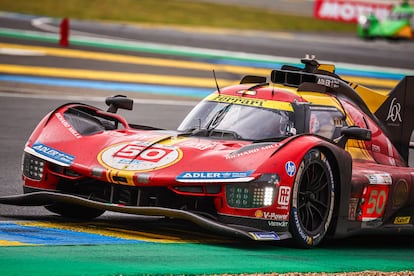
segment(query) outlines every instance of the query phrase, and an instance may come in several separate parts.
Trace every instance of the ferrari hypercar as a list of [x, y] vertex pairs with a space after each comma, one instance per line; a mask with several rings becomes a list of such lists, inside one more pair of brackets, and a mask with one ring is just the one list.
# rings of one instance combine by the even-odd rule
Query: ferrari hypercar
[[316, 246], [327, 238], [340, 238], [371, 231], [400, 233], [414, 231], [414, 170], [409, 165], [409, 152], [414, 120], [414, 76], [406, 76], [388, 95], [342, 79], [337, 75], [333, 64], [322, 64], [312, 57], [305, 57], [301, 66], [284, 65], [280, 69], [269, 70], [270, 76], [244, 76], [237, 85], [220, 88], [197, 104], [175, 131], [126, 122], [125, 118], [115, 113], [119, 108], [132, 109], [132, 100], [123, 96], [110, 97], [105, 100], [109, 107], [107, 111], [82, 103], [67, 103], [55, 109], [43, 118], [30, 136], [24, 149], [22, 171], [24, 194], [0, 197], [0, 204], [44, 206], [50, 211], [69, 218], [94, 219], [106, 211], [111, 211], [189, 221], [219, 235], [265, 241], [289, 240], [297, 247], [310, 248]]
[[409, 4], [408, 1], [404, 1], [401, 5], [395, 6], [392, 10], [390, 14], [385, 20], [381, 21], [374, 15], [371, 14], [367, 15], [363, 15], [359, 17], [357, 31], [358, 29], [358, 36], [365, 39], [384, 38], [393, 40], [398, 39], [414, 39], [414, 7]]

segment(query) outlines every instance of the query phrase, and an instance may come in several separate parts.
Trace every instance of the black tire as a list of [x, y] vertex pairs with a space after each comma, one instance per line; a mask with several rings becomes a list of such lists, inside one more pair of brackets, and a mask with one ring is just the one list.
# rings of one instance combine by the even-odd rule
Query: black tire
[[332, 221], [335, 199], [334, 179], [332, 169], [328, 159], [319, 149], [311, 149], [304, 157], [297, 171], [293, 188], [290, 215], [290, 229], [295, 243], [298, 247], [305, 248], [310, 248], [318, 245], [324, 238]]
[[93, 219], [101, 215], [106, 211], [88, 207], [70, 204], [62, 203], [56, 203], [54, 204], [45, 206], [46, 209], [54, 213], [61, 215], [61, 216], [74, 219], [85, 220]]

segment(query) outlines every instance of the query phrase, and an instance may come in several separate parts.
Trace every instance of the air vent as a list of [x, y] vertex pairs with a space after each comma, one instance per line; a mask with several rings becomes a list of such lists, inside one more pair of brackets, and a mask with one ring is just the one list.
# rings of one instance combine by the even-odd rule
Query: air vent
[[315, 83], [317, 80], [317, 76], [312, 74], [301, 72], [294, 71], [278, 70], [273, 70], [271, 73], [271, 81], [274, 83], [281, 84], [289, 86], [293, 86], [297, 87], [303, 83], [306, 82]]

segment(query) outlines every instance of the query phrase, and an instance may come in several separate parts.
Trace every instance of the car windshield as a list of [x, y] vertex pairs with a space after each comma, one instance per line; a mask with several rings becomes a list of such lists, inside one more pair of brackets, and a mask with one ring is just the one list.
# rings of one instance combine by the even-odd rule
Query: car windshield
[[389, 19], [394, 20], [401, 20], [405, 19], [406, 20], [410, 20], [414, 14], [410, 13], [394, 12], [389, 15]]
[[226, 103], [214, 101], [204, 101], [199, 104], [191, 111], [178, 128], [178, 131], [186, 132], [203, 131], [208, 136], [214, 137], [229, 138], [251, 140], [259, 140], [274, 139], [284, 137], [295, 134], [293, 119], [293, 112], [283, 110], [230, 103]]

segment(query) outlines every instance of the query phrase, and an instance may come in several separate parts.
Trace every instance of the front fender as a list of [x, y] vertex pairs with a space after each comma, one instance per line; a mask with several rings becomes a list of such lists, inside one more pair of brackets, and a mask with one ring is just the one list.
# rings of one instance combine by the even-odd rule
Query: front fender
[[[335, 181], [335, 199], [336, 201], [334, 213], [335, 219], [331, 229], [335, 236], [343, 236], [348, 232], [346, 227], [343, 227], [348, 218], [349, 200], [351, 192], [352, 166], [352, 158], [350, 154], [342, 148], [338, 146], [333, 142], [322, 137], [309, 134], [305, 134], [292, 137], [274, 152], [270, 160], [257, 170], [272, 172], [277, 172], [280, 177], [281, 183], [286, 184], [292, 187], [296, 173], [296, 169], [300, 164], [306, 153], [313, 148], [317, 148], [323, 152], [327, 157], [333, 170]], [[295, 168], [289, 170], [288, 164], [294, 164]], [[291, 173], [293, 169], [295, 173]]]

